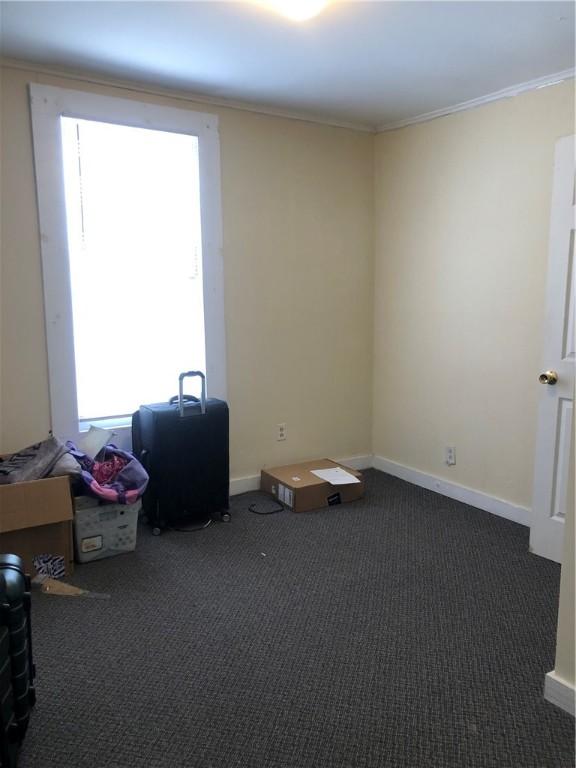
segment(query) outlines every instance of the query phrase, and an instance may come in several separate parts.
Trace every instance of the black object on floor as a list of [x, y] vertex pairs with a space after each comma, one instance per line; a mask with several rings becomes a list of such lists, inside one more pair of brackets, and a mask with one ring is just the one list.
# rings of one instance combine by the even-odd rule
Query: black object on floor
[[[179, 395], [164, 403], [142, 406], [133, 416], [132, 424], [134, 453], [149, 473], [149, 484], [143, 498], [143, 510], [149, 523], [158, 534], [165, 528], [182, 526], [188, 523], [202, 524], [213, 518], [228, 518], [229, 498], [229, 417], [227, 404], [223, 401], [205, 397], [205, 380], [202, 372], [186, 372], [179, 376]], [[200, 376], [202, 386], [200, 399], [183, 394], [183, 382], [186, 377]]]
[[574, 719], [542, 699], [544, 674], [553, 668], [560, 566], [529, 553], [527, 528], [371, 470], [365, 473], [366, 495], [362, 501], [309, 513], [251, 514], [247, 506], [262, 499], [256, 492], [231, 499], [232, 524], [212, 526], [200, 536], [170, 535], [154, 538], [144, 528], [136, 552], [78, 567], [73, 581], [89, 589], [113, 594], [109, 601], [76, 600], [33, 594], [35, 650], [41, 674], [36, 684], [40, 695], [21, 755], [21, 768], [550, 768], [567, 768], [574, 764]]
[[35, 702], [34, 676], [35, 672], [32, 657], [30, 609], [31, 605], [29, 577], [25, 574], [23, 561], [20, 557], [10, 554], [0, 554], [0, 765], [4, 768], [12, 768], [16, 767], [18, 749], [24, 738], [28, 727], [31, 710]]

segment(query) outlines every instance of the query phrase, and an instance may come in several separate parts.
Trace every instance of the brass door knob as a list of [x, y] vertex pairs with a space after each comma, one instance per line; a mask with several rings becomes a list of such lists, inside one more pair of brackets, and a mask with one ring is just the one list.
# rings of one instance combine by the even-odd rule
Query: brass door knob
[[548, 371], [541, 373], [539, 377], [539, 381], [541, 384], [554, 385], [558, 382], [558, 373], [552, 370], [548, 370]]

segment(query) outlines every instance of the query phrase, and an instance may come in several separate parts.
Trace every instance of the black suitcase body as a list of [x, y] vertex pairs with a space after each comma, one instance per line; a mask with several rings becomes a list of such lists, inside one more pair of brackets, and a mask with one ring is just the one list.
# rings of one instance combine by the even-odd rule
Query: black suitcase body
[[[228, 519], [229, 493], [229, 414], [227, 405], [223, 400], [205, 398], [205, 382], [203, 373], [193, 371], [179, 375], [179, 396], [166, 403], [141, 406], [133, 416], [132, 424], [134, 453], [147, 469], [150, 478], [148, 487], [143, 498], [143, 511], [155, 531], [185, 523], [202, 524], [218, 516]], [[202, 394], [200, 399], [183, 396], [183, 380], [190, 376], [200, 376], [202, 381]]]
[[28, 726], [31, 710], [35, 702], [34, 676], [35, 670], [32, 658], [31, 626], [30, 613], [31, 603], [29, 578], [25, 573], [23, 562], [19, 556], [8, 554], [0, 554], [0, 765], [4, 768], [13, 768], [16, 764], [18, 748], [24, 737]]

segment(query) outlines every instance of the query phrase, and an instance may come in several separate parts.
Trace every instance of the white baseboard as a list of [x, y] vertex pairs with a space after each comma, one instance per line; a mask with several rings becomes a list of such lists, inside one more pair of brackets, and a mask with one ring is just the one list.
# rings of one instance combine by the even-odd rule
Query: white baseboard
[[[260, 486], [260, 474], [230, 479], [230, 495], [232, 496], [251, 491], [258, 490]], [[334, 460], [342, 464], [358, 470], [367, 469], [372, 467], [373, 456], [369, 455], [358, 456], [336, 459]]]
[[[484, 493], [392, 461], [380, 456], [361, 455], [357, 456], [335, 459], [340, 463], [359, 470], [374, 468], [419, 486], [480, 509], [529, 527], [531, 520], [531, 510], [526, 508]], [[230, 495], [236, 495], [250, 491], [258, 490], [260, 486], [260, 474], [242, 477], [232, 478], [230, 482]]]
[[365, 470], [373, 467], [373, 455], [361, 455], [357, 456], [344, 458], [336, 458], [335, 461], [345, 466], [358, 470]]
[[251, 491], [258, 490], [260, 486], [260, 475], [254, 475], [252, 476], [248, 476], [230, 479], [230, 485], [229, 492], [231, 496], [237, 495]]
[[374, 456], [373, 461], [374, 468], [419, 486], [499, 516], [529, 527], [531, 519], [531, 511], [525, 507], [517, 506], [512, 503], [449, 481], [391, 461], [379, 456]]
[[554, 670], [546, 674], [544, 685], [544, 698], [551, 703], [559, 707], [573, 716], [575, 715], [575, 690], [574, 686], [556, 675]]

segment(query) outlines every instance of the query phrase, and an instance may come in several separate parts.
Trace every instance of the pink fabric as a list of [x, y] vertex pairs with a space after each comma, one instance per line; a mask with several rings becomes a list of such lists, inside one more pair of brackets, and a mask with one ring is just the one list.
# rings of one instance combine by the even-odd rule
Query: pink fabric
[[114, 454], [111, 459], [102, 462], [96, 461], [94, 462], [91, 473], [95, 481], [101, 485], [106, 484], [115, 479], [118, 474], [128, 463], [128, 459]]

